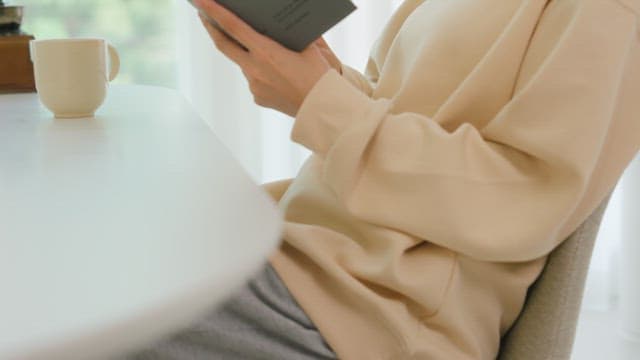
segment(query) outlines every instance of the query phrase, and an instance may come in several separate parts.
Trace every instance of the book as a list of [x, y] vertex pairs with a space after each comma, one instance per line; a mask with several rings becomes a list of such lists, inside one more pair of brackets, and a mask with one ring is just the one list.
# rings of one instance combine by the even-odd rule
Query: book
[[[351, 13], [357, 8], [350, 0], [215, 0], [221, 5], [227, 8], [251, 26], [258, 32], [263, 34], [278, 42], [289, 49], [300, 52]], [[220, 29], [213, 19], [207, 18], [210, 23]], [[193, 4], [192, 0], [187, 0]]]

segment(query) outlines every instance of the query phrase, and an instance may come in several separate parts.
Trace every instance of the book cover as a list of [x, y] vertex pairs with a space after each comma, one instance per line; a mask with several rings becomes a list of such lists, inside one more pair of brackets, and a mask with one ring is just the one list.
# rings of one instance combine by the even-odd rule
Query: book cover
[[296, 51], [302, 51], [310, 44], [356, 9], [355, 5], [349, 0], [217, 0], [217, 2], [233, 12], [259, 32], [273, 39], [289, 49]]

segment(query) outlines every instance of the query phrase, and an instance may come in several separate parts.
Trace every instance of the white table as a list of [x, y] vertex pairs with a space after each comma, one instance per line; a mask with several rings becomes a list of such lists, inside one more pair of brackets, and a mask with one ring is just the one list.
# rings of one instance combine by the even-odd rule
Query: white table
[[106, 102], [93, 119], [56, 120], [39, 103], [35, 94], [0, 95], [0, 359], [84, 359], [111, 356], [133, 348], [186, 325], [229, 296], [260, 268], [279, 242], [281, 215], [265, 193], [250, 179], [204, 123], [175, 91], [160, 88], [140, 86], [113, 86]]

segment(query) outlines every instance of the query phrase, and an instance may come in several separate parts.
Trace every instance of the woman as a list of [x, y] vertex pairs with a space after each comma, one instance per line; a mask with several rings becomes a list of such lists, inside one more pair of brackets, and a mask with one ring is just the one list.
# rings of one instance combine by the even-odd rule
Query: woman
[[291, 52], [259, 34], [212, 0], [200, 0], [197, 5], [249, 50], [244, 49], [204, 22], [217, 48], [243, 70], [257, 103], [296, 117], [291, 138], [314, 152], [295, 179], [268, 186], [287, 218], [282, 245], [270, 259], [270, 265], [237, 296], [198, 326], [141, 353], [152, 357], [253, 359], [492, 359], [498, 352], [501, 337], [519, 316], [528, 287], [541, 272], [548, 254], [590, 214], [610, 191], [640, 146], [640, 108], [637, 96], [640, 91], [640, 0], [459, 0], [406, 0], [392, 17], [372, 50], [365, 76], [341, 63], [321, 39], [301, 53]]

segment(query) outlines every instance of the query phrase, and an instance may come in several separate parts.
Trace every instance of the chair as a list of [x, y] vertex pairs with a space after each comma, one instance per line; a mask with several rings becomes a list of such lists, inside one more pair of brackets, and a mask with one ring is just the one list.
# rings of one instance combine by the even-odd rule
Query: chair
[[570, 359], [585, 282], [593, 248], [603, 214], [611, 195], [609, 195], [593, 213], [582, 223], [580, 227], [549, 255], [546, 265], [538, 279], [529, 289], [523, 310], [513, 327], [502, 338], [499, 360], [551, 360]]

